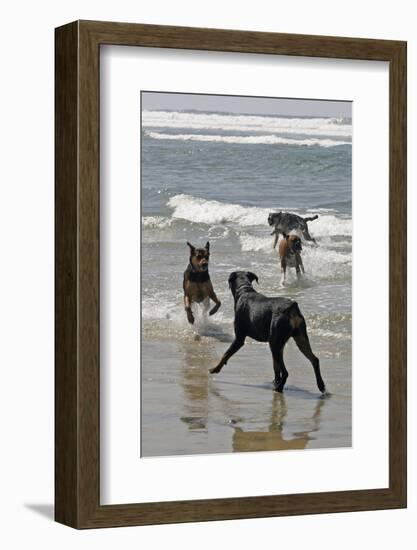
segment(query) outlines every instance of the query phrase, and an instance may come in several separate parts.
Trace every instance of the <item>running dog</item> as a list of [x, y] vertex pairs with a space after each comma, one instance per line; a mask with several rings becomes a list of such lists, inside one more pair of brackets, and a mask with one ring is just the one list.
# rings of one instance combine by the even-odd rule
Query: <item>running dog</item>
[[235, 303], [235, 318], [234, 322], [235, 338], [215, 368], [210, 369], [210, 374], [219, 373], [228, 360], [244, 345], [246, 337], [251, 337], [257, 341], [269, 343], [273, 359], [274, 381], [274, 391], [282, 392], [288, 376], [288, 372], [284, 364], [283, 353], [286, 342], [292, 337], [300, 350], [311, 363], [313, 367], [318, 388], [324, 394], [326, 390], [320, 371], [319, 360], [312, 351], [307, 333], [306, 322], [296, 302], [282, 297], [267, 297], [254, 290], [252, 283], [255, 279], [258, 283], [258, 276], [251, 272], [239, 271], [229, 274], [229, 284]]
[[214, 291], [210, 278], [208, 270], [210, 251], [210, 246], [208, 241], [204, 248], [197, 248], [187, 242], [190, 252], [189, 264], [184, 273], [183, 283], [184, 297], [184, 306], [189, 323], [193, 324], [195, 319], [192, 310], [192, 304], [195, 302], [200, 303], [205, 301], [207, 303], [209, 299], [213, 300], [215, 304], [213, 308], [209, 311], [209, 315], [215, 314], [221, 306], [221, 302], [217, 297]]
[[273, 247], [275, 248], [278, 242], [279, 234], [286, 235], [290, 234], [291, 231], [301, 231], [304, 240], [311, 241], [315, 244], [317, 244], [315, 239], [309, 234], [307, 222], [313, 221], [317, 219], [318, 215], [304, 218], [294, 214], [286, 212], [279, 212], [277, 213], [270, 213], [268, 217], [268, 223], [270, 226], [274, 226], [274, 230], [270, 235], [275, 235], [275, 239]]
[[298, 279], [300, 276], [300, 267], [303, 274], [305, 271], [301, 257], [302, 247], [300, 236], [292, 234], [294, 235], [284, 235], [284, 238], [280, 241], [278, 250], [280, 259], [282, 276], [281, 279], [281, 284], [286, 284], [286, 273], [287, 267], [295, 267]]

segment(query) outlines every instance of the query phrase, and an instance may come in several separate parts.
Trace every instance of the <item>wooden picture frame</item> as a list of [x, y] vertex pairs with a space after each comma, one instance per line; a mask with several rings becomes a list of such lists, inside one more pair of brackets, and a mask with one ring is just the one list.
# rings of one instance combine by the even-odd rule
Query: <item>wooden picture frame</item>
[[[56, 29], [56, 263], [55, 472], [55, 520], [75, 528], [91, 528], [276, 516], [401, 508], [406, 507], [406, 42], [253, 32], [86, 21], [77, 21]], [[395, 254], [390, 255], [389, 276], [389, 488], [317, 493], [115, 505], [100, 505], [99, 490], [100, 401], [99, 306], [99, 200], [99, 66], [100, 46], [105, 44], [232, 52], [380, 61], [389, 62], [390, 107], [389, 122], [389, 215], [390, 243], [395, 245]]]

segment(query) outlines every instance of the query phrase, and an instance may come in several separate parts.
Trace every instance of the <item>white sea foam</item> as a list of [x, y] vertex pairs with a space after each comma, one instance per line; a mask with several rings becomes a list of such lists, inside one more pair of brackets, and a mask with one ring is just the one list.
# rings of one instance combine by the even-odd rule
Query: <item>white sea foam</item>
[[308, 223], [308, 226], [310, 234], [315, 237], [340, 236], [352, 236], [352, 220], [350, 219], [339, 218], [333, 215], [321, 215], [318, 219]]
[[147, 229], [165, 229], [171, 226], [173, 221], [172, 218], [170, 218], [159, 216], [147, 216], [142, 218], [142, 226]]
[[343, 136], [347, 137], [352, 135], [352, 126], [343, 119], [339, 118], [296, 118], [265, 116], [229, 114], [177, 112], [173, 111], [142, 111], [142, 127], [187, 129], [204, 130], [204, 129], [230, 131], [249, 132], [286, 133], [310, 135]]
[[[266, 237], [260, 237], [252, 235], [248, 233], [240, 233], [239, 238], [243, 251], [261, 251], [269, 253], [273, 253], [273, 237], [270, 236]], [[325, 246], [309, 246], [304, 243], [303, 250], [303, 255], [307, 254], [310, 256], [316, 256], [318, 260], [321, 252], [325, 250], [327, 255], [332, 254], [333, 256], [333, 261], [337, 261], [344, 263], [346, 260], [345, 254], [337, 251], [331, 251]], [[332, 241], [328, 241], [330, 245]]]
[[311, 330], [311, 333], [324, 338], [333, 338], [339, 340], [347, 340], [347, 341], [351, 340], [351, 336], [352, 335], [347, 332], [336, 332], [328, 330], [325, 330], [318, 328]]
[[[246, 207], [241, 205], [199, 198], [184, 194], [180, 194], [170, 198], [167, 204], [173, 209], [172, 217], [184, 219], [193, 222], [211, 225], [231, 223], [244, 227], [253, 226], [266, 226], [268, 215], [273, 209], [257, 207]], [[309, 223], [309, 230], [311, 235], [319, 237], [322, 236], [350, 236], [352, 233], [352, 223], [350, 219], [342, 219], [330, 214], [321, 214], [318, 219]], [[262, 245], [258, 243], [258, 250], [262, 249]]]
[[[342, 253], [319, 245], [318, 247], [312, 246], [303, 246], [302, 258], [306, 273], [306, 277], [311, 277], [315, 280], [350, 276], [351, 268], [351, 263], [352, 257], [350, 252]], [[261, 252], [275, 258], [278, 265], [278, 253], [276, 249], [273, 249], [273, 242], [272, 237], [259, 237], [251, 235], [247, 233], [242, 233], [239, 237], [241, 247], [243, 252]], [[295, 270], [289, 269], [289, 281], [295, 280]]]
[[256, 144], [275, 145], [302, 146], [318, 146], [328, 148], [343, 145], [351, 145], [351, 142], [328, 139], [311, 138], [305, 139], [297, 139], [280, 137], [275, 135], [236, 136], [224, 135], [196, 134], [172, 134], [153, 132], [146, 132], [151, 139], [164, 140], [191, 141], [204, 142], [215, 142], [231, 144], [258, 145]]
[[265, 225], [268, 216], [269, 210], [264, 208], [254, 207], [244, 207], [238, 204], [224, 203], [213, 200], [207, 200], [190, 196], [191, 195], [179, 194], [169, 199], [168, 206], [174, 209], [172, 217], [184, 219], [192, 222], [203, 223], [211, 225], [230, 223], [234, 223], [243, 226]]
[[240, 235], [239, 238], [242, 250], [242, 251], [247, 252], [257, 252], [261, 251], [265, 253], [276, 254], [273, 248], [273, 237], [260, 237], [251, 235], [245, 233]]
[[[162, 326], [157, 325], [153, 327], [154, 331], [166, 330], [167, 326], [172, 325], [174, 329], [180, 327], [184, 329], [194, 328], [202, 335], [211, 330], [214, 322], [223, 326], [230, 326], [233, 321], [232, 317], [228, 317], [227, 313], [224, 309], [217, 312], [214, 319], [208, 316], [208, 311], [203, 304], [193, 304], [192, 308], [195, 319], [195, 325], [191, 328], [187, 320], [182, 303], [182, 296], [178, 291], [175, 295], [176, 302], [172, 300], [173, 293], [164, 291], [150, 295], [145, 292], [142, 301], [142, 310], [141, 312], [143, 321], [165, 321], [169, 323]], [[230, 314], [230, 307], [227, 312]]]

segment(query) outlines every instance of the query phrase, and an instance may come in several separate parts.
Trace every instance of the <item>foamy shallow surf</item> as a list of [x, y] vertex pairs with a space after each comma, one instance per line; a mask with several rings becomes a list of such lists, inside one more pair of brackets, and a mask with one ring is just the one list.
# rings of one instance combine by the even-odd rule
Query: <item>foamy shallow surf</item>
[[321, 139], [317, 138], [301, 139], [287, 138], [274, 135], [257, 135], [247, 136], [225, 135], [197, 134], [171, 134], [155, 132], [147, 132], [146, 134], [150, 139], [165, 140], [207, 142], [231, 144], [256, 145], [274, 145], [303, 146], [310, 147], [317, 146], [326, 148], [347, 145], [351, 146], [351, 142], [331, 139]]
[[143, 216], [142, 219], [142, 224], [143, 228], [150, 229], [165, 229], [172, 226], [173, 219], [171, 218], [160, 216]]
[[[155, 296], [145, 298], [142, 303], [142, 329], [148, 339], [167, 339], [178, 338], [182, 340], [192, 340], [201, 337], [218, 341], [228, 342], [233, 340], [233, 313], [232, 300], [223, 297], [222, 309], [213, 317], [209, 317], [202, 304], [193, 304], [193, 310], [195, 317], [195, 322], [192, 326], [187, 321], [184, 310], [181, 306], [181, 296], [177, 295], [178, 301], [170, 301], [165, 292], [161, 292]], [[311, 318], [307, 315], [310, 335], [325, 338], [347, 341], [351, 339], [350, 329], [351, 317], [346, 315], [342, 320], [338, 315], [328, 317], [323, 327], [319, 318]], [[264, 344], [248, 339], [248, 343], [264, 345]]]
[[148, 128], [163, 128], [180, 129], [236, 131], [248, 133], [257, 132], [280, 133], [294, 133], [304, 135], [318, 135], [350, 137], [352, 133], [352, 127], [350, 121], [346, 119], [333, 117], [321, 118], [305, 118], [270, 116], [207, 113], [164, 111], [146, 111], [142, 111], [142, 126]]
[[[352, 220], [338, 216], [336, 209], [313, 209], [308, 215], [317, 212], [320, 218], [309, 223], [310, 232], [318, 241], [318, 247], [305, 241], [302, 254], [305, 274], [298, 280], [294, 270], [290, 268], [286, 287], [280, 285], [280, 267], [277, 249], [273, 249], [274, 238], [271, 234], [271, 228], [267, 223], [268, 214], [272, 209], [206, 199], [185, 194], [178, 194], [169, 198], [166, 205], [170, 215], [160, 216], [145, 216], [142, 220], [144, 242], [151, 246], [158, 245], [158, 260], [144, 256], [145, 262], [158, 263], [160, 271], [152, 269], [152, 276], [143, 293], [142, 304], [143, 331], [147, 338], [176, 338], [188, 340], [197, 337], [225, 341], [229, 341], [233, 332], [233, 300], [227, 285], [227, 280], [231, 270], [248, 269], [258, 274], [260, 281], [259, 291], [270, 296], [279, 295], [301, 299], [301, 304], [320, 303], [320, 307], [326, 312], [334, 290], [322, 294], [324, 285], [336, 283], [347, 289], [346, 304], [350, 304], [351, 250]], [[196, 245], [211, 241], [211, 256], [210, 271], [215, 290], [222, 302], [222, 307], [214, 317], [208, 317], [201, 306], [195, 305], [196, 324], [191, 327], [186, 320], [182, 304], [182, 274], [188, 262], [187, 239]], [[312, 335], [324, 340], [348, 341], [350, 333], [350, 320], [337, 314], [323, 323], [316, 319], [311, 325]], [[307, 211], [291, 209], [295, 213], [307, 215]], [[170, 273], [169, 279], [163, 278], [166, 272]], [[316, 314], [317, 306], [313, 306], [312, 314]], [[339, 305], [329, 308], [338, 310]]]

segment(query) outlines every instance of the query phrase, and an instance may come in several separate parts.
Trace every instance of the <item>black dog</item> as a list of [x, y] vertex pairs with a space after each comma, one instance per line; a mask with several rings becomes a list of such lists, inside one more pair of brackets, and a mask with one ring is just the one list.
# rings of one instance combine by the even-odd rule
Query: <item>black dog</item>
[[243, 345], [247, 336], [262, 342], [268, 342], [273, 356], [274, 382], [275, 391], [282, 392], [288, 376], [288, 372], [285, 366], [283, 358], [283, 351], [288, 338], [293, 337], [298, 347], [311, 363], [314, 369], [318, 388], [323, 393], [327, 392], [320, 371], [319, 360], [312, 351], [307, 333], [305, 320], [299, 309], [298, 304], [292, 300], [280, 297], [269, 298], [255, 291], [252, 286], [252, 281], [258, 281], [258, 277], [254, 273], [239, 271], [231, 273], [229, 277], [229, 285], [235, 301], [235, 339], [216, 367], [210, 369], [210, 373], [218, 373], [227, 362]]
[[276, 213], [270, 213], [268, 217], [268, 224], [271, 226], [275, 226], [275, 228], [271, 235], [275, 235], [274, 248], [275, 248], [278, 241], [279, 234], [287, 235], [292, 231], [301, 231], [302, 234], [305, 240], [311, 241], [315, 244], [317, 244], [315, 239], [309, 234], [307, 222], [313, 221], [318, 218], [318, 215], [304, 218], [292, 213], [284, 212], [280, 212]]

